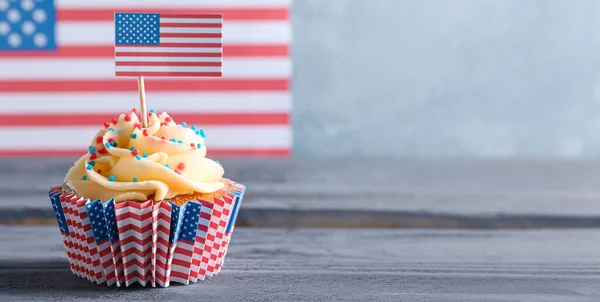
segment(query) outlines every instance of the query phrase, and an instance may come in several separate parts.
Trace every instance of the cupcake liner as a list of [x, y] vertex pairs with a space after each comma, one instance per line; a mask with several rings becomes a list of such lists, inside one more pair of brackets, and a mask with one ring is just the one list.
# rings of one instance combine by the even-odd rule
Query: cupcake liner
[[104, 283], [108, 285], [127, 286], [138, 283], [144, 286], [148, 285], [166, 287], [172, 282], [187, 284], [212, 276], [220, 271], [225, 257], [241, 201], [246, 188], [236, 184], [229, 193], [209, 201], [201, 200], [191, 201], [179, 206], [170, 202], [159, 202], [147, 201], [143, 202], [127, 201], [116, 203], [112, 200], [103, 203], [99, 200], [91, 201], [64, 191], [59, 187], [52, 188], [49, 193], [50, 198], [61, 233], [71, 271], [76, 275], [98, 284]]

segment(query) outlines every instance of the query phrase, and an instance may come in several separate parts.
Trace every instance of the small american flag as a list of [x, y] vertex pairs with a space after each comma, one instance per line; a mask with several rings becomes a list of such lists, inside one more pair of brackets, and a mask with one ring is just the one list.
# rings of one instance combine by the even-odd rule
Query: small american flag
[[115, 13], [115, 71], [117, 76], [207, 76], [220, 77], [222, 73], [222, 14], [190, 14], [126, 13]]

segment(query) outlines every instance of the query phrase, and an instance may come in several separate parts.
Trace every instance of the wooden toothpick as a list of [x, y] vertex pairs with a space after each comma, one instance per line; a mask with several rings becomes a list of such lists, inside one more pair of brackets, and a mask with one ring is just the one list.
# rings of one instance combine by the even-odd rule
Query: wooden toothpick
[[143, 76], [138, 76], [138, 92], [139, 92], [142, 122], [142, 127], [147, 128], [148, 126], [148, 119], [146, 105], [145, 96], [145, 92], [144, 81]]

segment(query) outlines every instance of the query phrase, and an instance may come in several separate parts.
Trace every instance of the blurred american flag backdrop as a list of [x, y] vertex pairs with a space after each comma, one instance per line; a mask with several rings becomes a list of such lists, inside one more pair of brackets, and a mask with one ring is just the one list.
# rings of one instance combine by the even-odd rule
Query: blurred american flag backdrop
[[116, 77], [114, 63], [114, 12], [213, 14], [223, 14], [223, 77], [207, 78], [175, 77], [154, 77], [146, 79], [146, 96], [149, 108], [169, 112], [177, 121], [201, 127], [206, 131], [209, 156], [285, 156], [290, 154], [292, 135], [289, 117], [292, 103], [290, 87], [291, 63], [289, 52], [291, 33], [289, 14], [290, 0], [23, 0], [0, 0], [0, 139], [0, 156], [29, 155], [33, 156], [78, 155], [82, 153], [104, 121], [109, 121], [120, 113], [138, 107], [137, 82], [134, 77]]

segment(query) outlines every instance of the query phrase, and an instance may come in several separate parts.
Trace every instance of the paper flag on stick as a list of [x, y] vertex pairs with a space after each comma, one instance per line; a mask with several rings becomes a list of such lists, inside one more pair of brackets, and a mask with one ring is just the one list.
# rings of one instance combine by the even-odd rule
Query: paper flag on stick
[[222, 77], [222, 14], [170, 14], [148, 13], [115, 13], [115, 68], [116, 76], [177, 76]]

